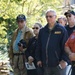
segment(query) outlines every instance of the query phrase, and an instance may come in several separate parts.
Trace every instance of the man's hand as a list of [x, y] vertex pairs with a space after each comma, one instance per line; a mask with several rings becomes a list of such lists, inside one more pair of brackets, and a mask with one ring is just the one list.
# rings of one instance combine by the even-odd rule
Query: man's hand
[[32, 56], [29, 56], [28, 59], [29, 64], [33, 64], [32, 63], [34, 59]]
[[23, 51], [23, 44], [20, 45], [22, 46], [18, 46], [20, 51]]
[[70, 55], [69, 53], [69, 58], [71, 61], [75, 61], [75, 53], [71, 53]]
[[67, 65], [67, 62], [66, 62], [64, 60], [60, 61], [60, 64], [59, 64], [63, 70]]
[[42, 62], [40, 61], [38, 61], [37, 64], [38, 67], [42, 67]]

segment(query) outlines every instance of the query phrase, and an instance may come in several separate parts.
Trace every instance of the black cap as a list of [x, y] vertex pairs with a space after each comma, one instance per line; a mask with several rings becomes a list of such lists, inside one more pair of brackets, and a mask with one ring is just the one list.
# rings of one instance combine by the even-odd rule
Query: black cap
[[75, 12], [70, 10], [69, 10], [63, 14], [66, 16], [68, 14], [70, 14], [75, 15]]
[[18, 22], [18, 20], [22, 20], [26, 21], [26, 19], [25, 15], [21, 14], [19, 14], [16, 19]]

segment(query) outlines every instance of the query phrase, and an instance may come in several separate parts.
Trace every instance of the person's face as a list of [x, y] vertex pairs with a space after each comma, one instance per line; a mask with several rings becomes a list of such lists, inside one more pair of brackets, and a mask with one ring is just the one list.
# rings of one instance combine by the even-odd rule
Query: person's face
[[49, 24], [54, 23], [55, 23], [56, 19], [56, 15], [52, 12], [48, 12], [46, 15], [46, 19]]
[[18, 20], [17, 22], [18, 24], [18, 26], [21, 30], [23, 28], [26, 22], [27, 21], [22, 20]]
[[65, 26], [66, 23], [62, 18], [57, 21], [62, 25]]
[[66, 16], [68, 23], [74, 22], [75, 16], [71, 14], [67, 14]]
[[34, 34], [37, 35], [39, 34], [40, 27], [38, 26], [40, 25], [35, 24], [32, 29], [33, 29]]

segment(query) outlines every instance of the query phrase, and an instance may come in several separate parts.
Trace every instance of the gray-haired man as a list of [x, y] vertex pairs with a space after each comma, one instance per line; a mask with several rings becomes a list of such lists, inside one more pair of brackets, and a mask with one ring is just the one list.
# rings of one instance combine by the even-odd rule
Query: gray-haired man
[[[40, 30], [38, 38], [38, 45], [36, 51], [36, 53], [37, 65], [44, 68], [44, 75], [61, 75], [61, 69], [59, 68], [62, 68], [62, 69], [66, 67], [67, 59], [66, 60], [66, 55], [64, 50], [64, 46], [67, 39], [68, 38], [66, 29], [62, 26], [56, 22], [56, 18], [57, 16], [55, 11], [53, 10], [48, 10], [46, 13], [46, 15], [47, 25], [43, 28]], [[60, 67], [59, 66], [60, 64]]]

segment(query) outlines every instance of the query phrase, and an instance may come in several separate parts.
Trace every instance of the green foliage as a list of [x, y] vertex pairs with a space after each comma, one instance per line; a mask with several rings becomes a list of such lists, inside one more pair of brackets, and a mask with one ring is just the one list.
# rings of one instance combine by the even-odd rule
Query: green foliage
[[51, 10], [51, 8], [56, 10], [59, 15], [61, 13], [58, 11], [62, 10], [58, 8], [58, 6], [62, 6], [62, 4], [63, 0], [0, 0], [0, 43], [3, 44], [4, 44], [4, 46], [1, 45], [0, 51], [1, 49], [3, 52], [4, 48], [5, 44], [7, 45], [5, 46], [9, 46], [9, 44], [11, 40], [11, 36], [13, 32], [17, 27], [16, 20], [15, 20], [17, 15], [20, 14], [25, 14], [27, 18], [27, 26], [32, 27], [33, 26], [35, 22], [39, 22], [43, 25], [47, 24], [46, 23], [45, 18], [45, 11], [50, 8]]

